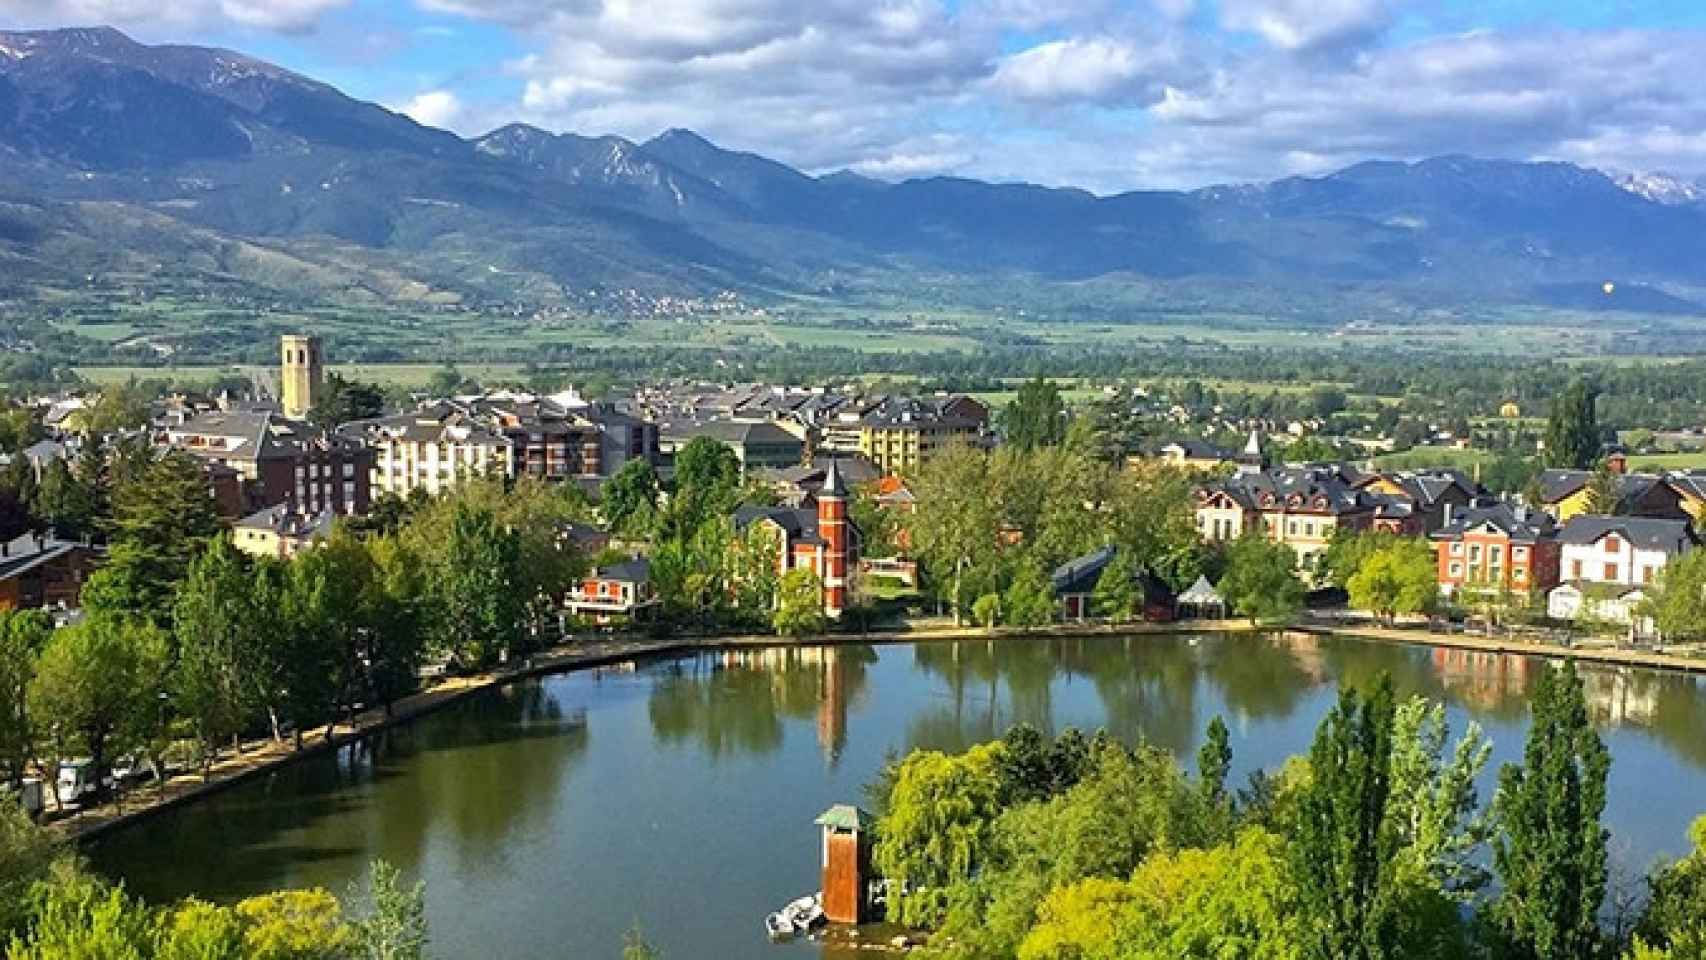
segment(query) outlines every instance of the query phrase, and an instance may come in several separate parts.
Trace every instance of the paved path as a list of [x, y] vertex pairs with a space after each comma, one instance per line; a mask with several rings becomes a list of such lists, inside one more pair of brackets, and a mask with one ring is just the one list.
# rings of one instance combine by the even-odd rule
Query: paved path
[[1563, 645], [1515, 637], [1503, 638], [1466, 633], [1438, 633], [1425, 629], [1388, 628], [1358, 625], [1322, 625], [1309, 624], [1293, 627], [1298, 631], [1315, 634], [1343, 635], [1395, 643], [1558, 658], [1602, 664], [1639, 667], [1706, 674], [1706, 658], [1603, 645]]

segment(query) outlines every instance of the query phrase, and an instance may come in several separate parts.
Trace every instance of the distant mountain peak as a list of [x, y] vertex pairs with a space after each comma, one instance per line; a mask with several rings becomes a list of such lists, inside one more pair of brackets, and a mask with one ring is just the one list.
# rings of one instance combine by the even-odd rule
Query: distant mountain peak
[[1632, 194], [1657, 203], [1669, 205], [1692, 204], [1706, 202], [1706, 178], [1688, 178], [1660, 172], [1624, 172], [1608, 174], [1619, 187]]

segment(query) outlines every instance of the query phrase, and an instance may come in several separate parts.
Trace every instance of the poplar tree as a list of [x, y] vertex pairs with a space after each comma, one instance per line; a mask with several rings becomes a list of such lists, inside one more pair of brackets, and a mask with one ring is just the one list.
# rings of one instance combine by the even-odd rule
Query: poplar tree
[[1553, 402], [1545, 434], [1544, 460], [1547, 467], [1573, 469], [1589, 469], [1600, 459], [1601, 439], [1596, 413], [1597, 390], [1580, 378], [1570, 384]]
[[1494, 807], [1503, 832], [1493, 841], [1494, 866], [1502, 889], [1491, 909], [1492, 919], [1507, 956], [1521, 960], [1592, 960], [1602, 946], [1597, 917], [1607, 889], [1607, 831], [1602, 824], [1610, 756], [1589, 719], [1582, 682], [1572, 663], [1559, 670], [1543, 672], [1531, 699], [1532, 719], [1522, 763], [1504, 766]]
[[1394, 956], [1399, 931], [1391, 869], [1398, 841], [1387, 820], [1395, 708], [1390, 677], [1385, 675], [1367, 697], [1346, 686], [1319, 727], [1309, 755], [1312, 781], [1299, 798], [1292, 854], [1307, 930], [1308, 955], [1321, 960], [1370, 960]]

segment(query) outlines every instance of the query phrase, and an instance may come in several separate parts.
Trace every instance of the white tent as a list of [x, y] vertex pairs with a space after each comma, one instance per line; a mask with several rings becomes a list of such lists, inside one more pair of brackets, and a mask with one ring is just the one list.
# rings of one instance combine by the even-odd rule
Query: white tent
[[1223, 598], [1204, 575], [1200, 575], [1194, 584], [1177, 598], [1177, 604], [1181, 616], [1200, 618], [1204, 617], [1223, 618], [1226, 614], [1226, 604]]

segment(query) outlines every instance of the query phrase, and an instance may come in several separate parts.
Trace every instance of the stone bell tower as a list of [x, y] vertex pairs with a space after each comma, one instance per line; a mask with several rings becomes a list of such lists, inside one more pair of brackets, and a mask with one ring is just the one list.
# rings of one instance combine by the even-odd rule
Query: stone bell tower
[[286, 335], [282, 337], [281, 392], [280, 401], [285, 418], [298, 419], [305, 418], [320, 396], [324, 380], [322, 343], [319, 337], [311, 335]]

